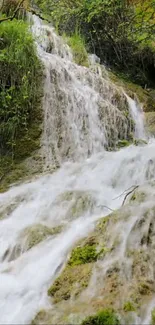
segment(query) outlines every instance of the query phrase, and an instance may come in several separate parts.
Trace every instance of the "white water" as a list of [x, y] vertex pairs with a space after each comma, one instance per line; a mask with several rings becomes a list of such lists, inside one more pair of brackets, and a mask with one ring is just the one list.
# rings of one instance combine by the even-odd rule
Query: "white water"
[[[53, 166], [55, 164], [58, 166], [65, 160], [71, 159], [75, 161], [89, 157], [92, 154], [103, 151], [104, 147], [108, 147], [115, 148], [119, 139], [126, 139], [133, 131], [131, 119], [132, 117], [137, 124], [137, 117], [139, 114], [137, 105], [133, 106], [132, 100], [128, 99], [122, 90], [116, 87], [109, 79], [105, 68], [94, 64], [94, 56], [90, 58], [91, 65], [90, 69], [76, 65], [73, 61], [72, 53], [68, 46], [55, 33], [53, 28], [43, 24], [36, 16], [33, 17], [34, 23], [32, 29], [37, 41], [38, 52], [45, 67], [45, 80], [43, 106], [45, 114], [44, 123], [44, 133], [42, 141], [42, 147], [45, 159], [45, 167]], [[135, 114], [133, 117], [133, 110], [135, 110]], [[137, 127], [140, 126], [138, 121]]]
[[134, 121], [135, 121], [135, 137], [138, 139], [146, 139], [146, 137], [144, 129], [144, 114], [141, 106], [140, 103], [136, 103], [133, 99], [126, 95], [130, 108], [131, 113]]
[[[66, 261], [69, 253], [76, 242], [85, 236], [93, 229], [96, 220], [110, 212], [105, 206], [116, 209], [122, 204], [122, 197], [113, 200], [129, 187], [138, 184], [143, 184], [147, 180], [155, 177], [155, 141], [150, 141], [147, 146], [137, 147], [131, 146], [116, 152], [105, 152], [104, 147], [105, 143], [110, 141], [111, 132], [108, 139], [108, 128], [109, 124], [114, 127], [118, 138], [118, 132], [117, 125], [122, 126], [122, 132], [127, 132], [127, 124], [116, 104], [112, 104], [112, 96], [116, 87], [102, 77], [97, 85], [98, 77], [85, 68], [77, 67], [72, 61], [72, 56], [70, 50], [50, 29], [54, 44], [52, 54], [45, 51], [49, 45], [46, 41], [45, 32], [40, 38], [45, 37], [42, 47], [38, 44], [38, 51], [45, 65], [45, 89], [44, 100], [45, 120], [43, 140], [43, 151], [46, 167], [52, 164], [54, 160], [62, 166], [55, 174], [48, 174], [28, 183], [12, 188], [7, 192], [0, 195], [0, 214], [5, 215], [4, 219], [0, 221], [0, 324], [28, 324], [39, 310], [49, 305], [47, 290], [54, 280]], [[52, 227], [62, 225], [63, 229], [61, 233], [48, 238], [28, 251], [24, 248], [23, 239], [23, 230], [36, 224], [40, 224]], [[102, 97], [105, 111], [104, 124], [100, 121], [98, 111], [98, 98]], [[57, 133], [57, 109], [62, 119], [61, 133], [64, 132], [61, 146], [58, 145], [58, 139], [61, 134]], [[81, 198], [88, 203], [80, 213], [71, 213], [75, 204], [80, 204]], [[34, 34], [37, 30], [39, 34], [50, 27], [42, 27], [40, 21], [35, 17]], [[135, 114], [138, 131], [140, 135], [142, 122], [137, 110]], [[67, 157], [70, 161], [62, 163], [66, 156], [66, 151], [69, 147], [71, 152]], [[23, 247], [18, 255], [12, 254], [17, 246]], [[122, 230], [124, 237], [122, 249], [124, 253], [126, 229]], [[82, 133], [82, 126], [85, 120], [87, 133]], [[65, 193], [71, 192], [70, 200], [66, 199]], [[59, 90], [61, 100], [57, 103]], [[99, 93], [94, 89], [100, 85]], [[121, 121], [120, 124], [115, 122], [119, 117]], [[125, 100], [122, 93], [122, 100], [125, 104]], [[88, 80], [93, 86], [88, 85]], [[55, 156], [52, 149], [54, 146]], [[68, 78], [71, 82], [67, 82]]]

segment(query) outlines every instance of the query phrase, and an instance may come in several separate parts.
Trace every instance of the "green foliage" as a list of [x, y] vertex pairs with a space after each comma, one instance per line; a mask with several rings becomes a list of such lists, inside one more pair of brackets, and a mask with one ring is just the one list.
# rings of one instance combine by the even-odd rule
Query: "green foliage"
[[1, 155], [9, 154], [16, 158], [16, 153], [17, 141], [24, 137], [30, 138], [29, 134], [29, 130], [35, 119], [41, 122], [41, 110], [39, 108], [41, 93], [41, 66], [35, 51], [33, 39], [27, 25], [22, 21], [14, 20], [10, 22], [5, 22], [0, 25], [0, 81], [1, 79], [0, 88], [0, 151]]
[[153, 309], [151, 313], [151, 325], [155, 325], [155, 309]]
[[155, 19], [155, 0], [137, 0], [135, 1], [123, 0], [60, 0], [35, 0], [42, 10], [47, 13], [51, 12], [51, 17], [60, 32], [65, 32], [69, 35], [73, 35], [78, 27], [79, 31], [85, 38], [90, 51], [94, 52], [101, 58], [101, 62], [106, 63], [111, 66], [117, 71], [121, 71], [129, 76], [129, 78], [143, 86], [149, 83], [151, 86], [155, 84], [154, 71], [155, 52], [154, 47]]
[[92, 262], [97, 260], [98, 256], [98, 253], [96, 251], [96, 245], [89, 245], [90, 244], [80, 247], [75, 247], [77, 248], [73, 249], [70, 259], [68, 263], [71, 266], [78, 265]]
[[123, 308], [125, 312], [128, 312], [135, 311], [135, 308], [132, 302], [128, 301], [124, 304]]
[[120, 323], [118, 318], [114, 312], [114, 311], [110, 309], [106, 309], [97, 313], [96, 315], [92, 316], [89, 317], [84, 320], [81, 325], [119, 325]]
[[84, 66], [88, 67], [89, 66], [88, 57], [85, 45], [84, 39], [80, 34], [76, 33], [71, 36], [67, 38], [68, 45], [71, 47], [73, 54], [74, 61], [78, 64]]

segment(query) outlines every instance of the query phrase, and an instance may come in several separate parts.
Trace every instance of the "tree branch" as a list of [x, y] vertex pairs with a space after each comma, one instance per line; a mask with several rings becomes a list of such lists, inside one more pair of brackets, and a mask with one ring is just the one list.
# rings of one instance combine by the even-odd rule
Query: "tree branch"
[[23, 4], [24, 0], [21, 0], [18, 4], [12, 16], [7, 17], [3, 18], [0, 19], [0, 23], [4, 22], [5, 21], [11, 20], [12, 21], [15, 17], [19, 9], [21, 9], [21, 5]]

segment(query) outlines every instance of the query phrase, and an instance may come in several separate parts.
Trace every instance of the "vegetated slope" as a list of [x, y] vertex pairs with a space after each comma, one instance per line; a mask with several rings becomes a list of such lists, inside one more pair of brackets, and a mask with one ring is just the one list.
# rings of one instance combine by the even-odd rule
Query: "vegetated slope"
[[[7, 183], [16, 181], [17, 179], [30, 172], [24, 165], [20, 164], [25, 158], [30, 157], [33, 151], [39, 148], [40, 144], [40, 139], [42, 119], [41, 99], [42, 93], [42, 69], [41, 64], [37, 56], [34, 41], [27, 23], [21, 20], [14, 19], [13, 21], [7, 21], [0, 24], [0, 100], [0, 171], [1, 185], [3, 190], [3, 180], [6, 179], [4, 186], [5, 189]], [[8, 180], [4, 177], [7, 175]], [[11, 170], [15, 170], [12, 174]]]

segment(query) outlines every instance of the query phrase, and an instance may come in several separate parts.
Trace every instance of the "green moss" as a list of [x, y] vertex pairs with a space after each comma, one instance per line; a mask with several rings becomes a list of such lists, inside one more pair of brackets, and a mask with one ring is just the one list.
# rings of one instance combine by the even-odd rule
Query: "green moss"
[[153, 309], [151, 313], [151, 324], [149, 325], [155, 325], [155, 309]]
[[130, 301], [128, 301], [124, 304], [123, 309], [126, 313], [127, 312], [135, 311], [136, 310], [134, 304]]
[[77, 247], [74, 249], [73, 250], [70, 259], [68, 263], [71, 266], [73, 266], [88, 263], [92, 262], [97, 260], [98, 256], [98, 254], [96, 250], [96, 245], [92, 244], [94, 245], [86, 245], [82, 247]]
[[61, 227], [50, 228], [44, 225], [40, 224], [30, 227], [26, 228], [21, 236], [26, 238], [26, 242], [25, 245], [27, 250], [31, 249], [31, 248], [47, 238], [48, 237], [56, 234], [60, 232], [61, 231]]
[[110, 219], [110, 216], [112, 215], [105, 217], [99, 220], [98, 224], [97, 222], [96, 230], [99, 231], [103, 232], [105, 229]]
[[135, 191], [132, 195], [130, 201], [133, 202], [134, 201], [138, 203], [141, 203], [145, 201], [147, 196], [146, 193], [139, 190], [137, 191]]
[[67, 266], [60, 276], [57, 279], [51, 287], [49, 288], [48, 293], [49, 296], [53, 297], [55, 303], [57, 303], [62, 300], [69, 300], [72, 295], [75, 296], [79, 295], [88, 285], [90, 279], [92, 267], [91, 263], [88, 264], [72, 266]]
[[113, 310], [111, 309], [106, 309], [99, 312], [95, 315], [87, 318], [80, 324], [83, 325], [119, 325], [120, 323], [120, 322], [117, 316]]
[[132, 144], [131, 143], [131, 142], [127, 140], [123, 139], [125, 140], [119, 140], [117, 145], [119, 149], [120, 148], [126, 147]]
[[[5, 191], [9, 188], [10, 184], [14, 184], [23, 179], [27, 179], [26, 178], [30, 173], [31, 172], [27, 170], [26, 166], [23, 165], [25, 164], [20, 164], [10, 163], [10, 166], [9, 164], [6, 166], [2, 165], [0, 169], [1, 174], [0, 189], [0, 193]], [[9, 161], [7, 156], [6, 158], [5, 156], [7, 162], [8, 161]]]

